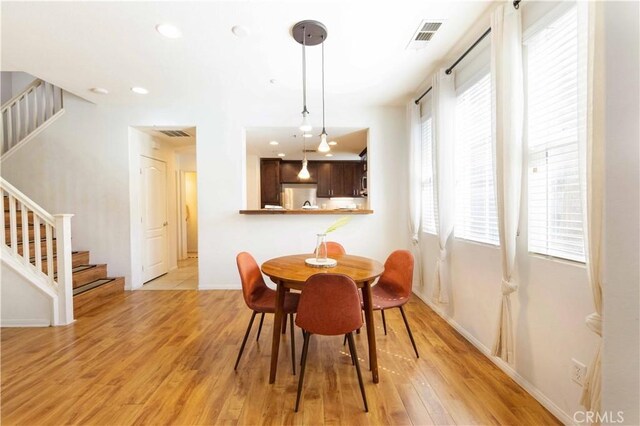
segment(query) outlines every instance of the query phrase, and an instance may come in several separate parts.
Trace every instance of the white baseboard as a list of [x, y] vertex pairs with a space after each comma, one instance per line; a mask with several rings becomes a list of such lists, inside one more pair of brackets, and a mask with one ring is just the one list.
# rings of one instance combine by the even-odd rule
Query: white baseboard
[[45, 319], [0, 319], [0, 327], [4, 328], [7, 327], [51, 327], [51, 322]]
[[426, 304], [461, 335], [478, 349], [485, 356], [533, 397], [565, 425], [573, 425], [574, 423], [571, 417], [545, 395], [536, 387], [523, 377], [507, 363], [500, 358], [491, 355], [491, 351], [484, 345], [453, 319], [448, 316], [435, 304], [419, 293], [415, 292], [413, 293]]

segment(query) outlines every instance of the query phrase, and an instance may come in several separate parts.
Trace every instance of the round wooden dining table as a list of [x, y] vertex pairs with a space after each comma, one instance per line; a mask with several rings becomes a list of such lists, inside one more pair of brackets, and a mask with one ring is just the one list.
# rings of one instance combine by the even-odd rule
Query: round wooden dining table
[[369, 353], [369, 361], [374, 383], [379, 383], [374, 321], [371, 291], [371, 286], [376, 278], [384, 272], [384, 266], [378, 261], [364, 257], [349, 255], [334, 255], [330, 257], [338, 261], [335, 267], [313, 267], [306, 264], [304, 259], [313, 258], [315, 254], [298, 254], [271, 259], [262, 264], [261, 271], [275, 282], [277, 286], [276, 295], [276, 308], [274, 322], [269, 383], [275, 383], [280, 339], [280, 328], [274, 324], [281, 324], [283, 320], [283, 312], [284, 296], [287, 289], [304, 290], [304, 284], [309, 277], [316, 274], [322, 274], [333, 273], [346, 275], [353, 279], [358, 287], [362, 289]]

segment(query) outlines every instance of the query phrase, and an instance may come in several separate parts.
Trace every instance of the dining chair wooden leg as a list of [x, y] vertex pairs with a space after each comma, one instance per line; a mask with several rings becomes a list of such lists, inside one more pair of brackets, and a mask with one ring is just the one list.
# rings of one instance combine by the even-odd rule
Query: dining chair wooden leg
[[414, 349], [417, 358], [419, 358], [417, 347], [408, 322], [404, 311], [402, 306], [399, 307], [399, 308], [401, 312], [407, 331]]
[[293, 314], [292, 312], [290, 315], [290, 324], [291, 340], [290, 345], [291, 343], [291, 354], [292, 368], [294, 377], [296, 373], [295, 364], [296, 366], [295, 347], [294, 326], [294, 321]]
[[282, 334], [285, 334], [286, 332], [287, 320], [287, 316], [285, 313], [283, 316], [282, 324], [282, 328], [281, 330]]
[[364, 386], [361, 372], [359, 362], [357, 358], [357, 354], [355, 344], [353, 338], [353, 333], [348, 333], [347, 335], [351, 353], [354, 360], [360, 388], [363, 400], [365, 412], [368, 412], [368, 405]]
[[[303, 330], [302, 329], [303, 339], [303, 345], [304, 347], [304, 342], [306, 342], [307, 337], [307, 333]], [[301, 358], [300, 365], [302, 365], [302, 356]]]
[[262, 313], [261, 315], [258, 332], [257, 334], [256, 341], [258, 341], [260, 336], [263, 323], [265, 315], [265, 313]]
[[[352, 365], [355, 365], [355, 360], [353, 352], [351, 351], [351, 347], [349, 344], [349, 351], [352, 362]], [[346, 333], [344, 338], [346, 343], [348, 336]]]
[[296, 399], [295, 412], [298, 412], [299, 405], [304, 377], [306, 364], [308, 348], [311, 335], [311, 333], [305, 333], [305, 339], [302, 352], [302, 361], [300, 374]]
[[345, 334], [343, 342], [343, 346], [345, 346], [347, 342], [347, 335]]
[[251, 330], [254, 319], [257, 313], [257, 312], [253, 311], [252, 314], [250, 321], [243, 339], [237, 359], [233, 370], [237, 370], [238, 365], [240, 360], [247, 340]]
[[385, 314], [383, 309], [381, 309], [382, 320], [383, 324], [384, 334], [387, 335], [387, 330]]

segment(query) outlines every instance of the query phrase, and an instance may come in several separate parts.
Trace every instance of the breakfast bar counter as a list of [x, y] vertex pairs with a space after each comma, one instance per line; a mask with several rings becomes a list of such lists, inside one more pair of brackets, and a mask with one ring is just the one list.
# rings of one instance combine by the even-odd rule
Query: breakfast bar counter
[[240, 210], [239, 213], [249, 215], [362, 215], [373, 214], [373, 210], [365, 209], [259, 209], [255, 210]]

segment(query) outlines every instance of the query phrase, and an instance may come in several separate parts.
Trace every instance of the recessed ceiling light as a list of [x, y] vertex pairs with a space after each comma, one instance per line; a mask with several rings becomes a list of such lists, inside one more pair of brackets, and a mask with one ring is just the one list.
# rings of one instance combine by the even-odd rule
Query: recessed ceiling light
[[279, 153], [278, 156], [281, 157], [285, 157], [285, 153]]
[[131, 91], [137, 94], [148, 94], [149, 92], [148, 90], [142, 87], [133, 87], [132, 86]]
[[337, 145], [337, 142], [336, 141], [331, 141], [327, 143], [331, 146], [333, 146]]
[[250, 33], [249, 29], [248, 28], [241, 25], [235, 25], [237, 26], [233, 26], [231, 30], [234, 35], [239, 38], [243, 38], [247, 37]]
[[173, 25], [164, 23], [165, 24], [160, 24], [156, 25], [156, 31], [165, 37], [173, 39], [182, 37], [182, 33], [181, 32], [178, 28]]
[[99, 87], [95, 87], [90, 89], [93, 93], [104, 95], [108, 94], [109, 92], [107, 89]]
[[314, 136], [310, 133], [303, 133], [303, 135], [301, 135], [305, 138], [309, 138]]
[[269, 144], [275, 146], [280, 144], [276, 141], [270, 141]]
[[329, 153], [324, 155], [326, 156], [324, 157], [333, 157], [333, 154]]

